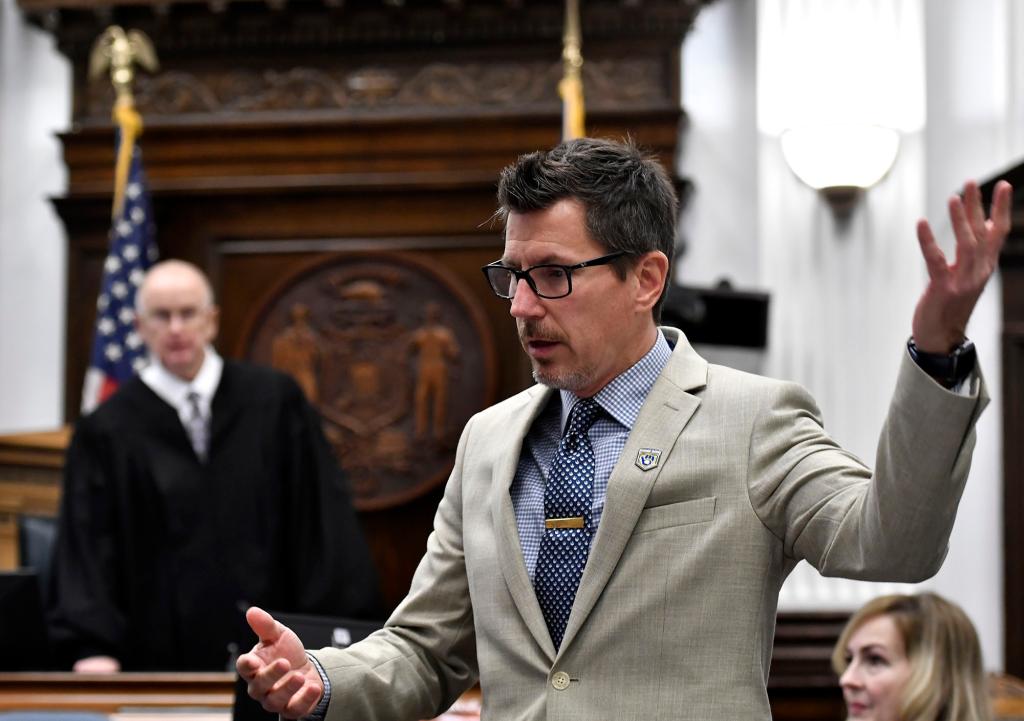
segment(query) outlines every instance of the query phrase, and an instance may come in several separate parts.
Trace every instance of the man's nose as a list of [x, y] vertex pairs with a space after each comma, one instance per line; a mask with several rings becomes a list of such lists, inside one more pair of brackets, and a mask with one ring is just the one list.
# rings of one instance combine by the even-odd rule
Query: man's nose
[[185, 324], [185, 319], [183, 315], [179, 313], [170, 313], [168, 320], [168, 327], [173, 332], [179, 332]]
[[530, 286], [525, 278], [519, 278], [515, 287], [515, 292], [510, 305], [510, 314], [517, 319], [535, 317], [542, 315], [543, 311], [543, 306], [539, 298]]

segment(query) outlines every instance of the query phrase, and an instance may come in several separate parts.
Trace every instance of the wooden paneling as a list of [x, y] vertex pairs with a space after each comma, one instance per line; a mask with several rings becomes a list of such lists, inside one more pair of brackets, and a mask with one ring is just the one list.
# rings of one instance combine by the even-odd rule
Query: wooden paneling
[[774, 720], [840, 721], [845, 718], [845, 709], [837, 678], [831, 667], [831, 653], [849, 615], [843, 612], [788, 612], [778, 614], [768, 687], [768, 692]]
[[[130, 673], [106, 675], [89, 675], [65, 673], [0, 673], [0, 711], [44, 711], [93, 712], [105, 714], [129, 714], [137, 718], [155, 719], [172, 712], [174, 718], [189, 721], [193, 719], [230, 719], [235, 693], [235, 675], [231, 673]], [[477, 687], [466, 692], [439, 721], [480, 719], [480, 693]]]
[[1004, 296], [1012, 296], [1004, 306], [1003, 342], [1002, 357], [1003, 369], [1002, 378], [1004, 467], [1003, 518], [1005, 642], [1005, 671], [1017, 676], [1024, 676], [1024, 442], [1024, 320], [1024, 313], [1010, 317], [1015, 304], [1024, 309], [1024, 249], [1017, 246], [1012, 260], [1007, 253], [1002, 264]]
[[66, 673], [0, 673], [0, 711], [35, 710], [92, 711], [102, 713], [115, 713], [125, 709], [230, 709], [233, 702], [234, 674], [223, 673], [169, 674], [156, 673], [145, 674], [89, 675]]
[[999, 260], [1002, 288], [1002, 395], [1003, 417], [1003, 529], [1005, 640], [1005, 672], [1018, 677], [1024, 676], [1024, 442], [1024, 310], [1024, 186], [1024, 163], [997, 175], [982, 186], [984, 201], [990, 202], [995, 183], [1001, 179], [1007, 180], [1015, 187], [1012, 228]]
[[[560, 134], [561, 4], [488, 0], [464, 4], [435, 0], [404, 4], [373, 0], [340, 3], [124, 2], [105, 0], [20, 0], [27, 17], [52, 32], [74, 68], [73, 128], [62, 136], [69, 191], [55, 202], [69, 237], [65, 417], [75, 419], [91, 343], [97, 293], [107, 243], [114, 146], [109, 82], [86, 78], [87, 55], [93, 39], [111, 22], [148, 32], [162, 63], [160, 73], [138, 75], [134, 94], [146, 126], [141, 140], [161, 255], [191, 260], [208, 272], [222, 309], [218, 349], [229, 358], [251, 355], [250, 341], [274, 292], [309, 265], [363, 253], [399, 253], [444, 272], [452, 292], [482, 318], [484, 353], [496, 358], [492, 390], [473, 400], [480, 408], [529, 384], [529, 363], [521, 351], [507, 305], [491, 296], [478, 268], [501, 255], [500, 229], [491, 224], [498, 172], [520, 154], [556, 144]], [[647, 0], [637, 3], [596, 0], [583, 6], [588, 130], [595, 135], [635, 138], [673, 168], [685, 119], [679, 100], [679, 46], [705, 0]], [[424, 548], [444, 476], [432, 487], [392, 508], [363, 506], [361, 517], [391, 605], [401, 600]], [[412, 369], [412, 356], [400, 360]]]
[[20, 557], [18, 533], [19, 515], [26, 514], [56, 516], [59, 500], [60, 476], [70, 431], [66, 428], [53, 432], [20, 434], [0, 436], [0, 571], [18, 568]]

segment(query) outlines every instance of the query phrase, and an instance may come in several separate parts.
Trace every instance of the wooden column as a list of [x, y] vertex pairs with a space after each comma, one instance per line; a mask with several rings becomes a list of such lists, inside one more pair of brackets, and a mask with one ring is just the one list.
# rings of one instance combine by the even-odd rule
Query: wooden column
[[1015, 676], [1024, 678], [1024, 441], [1024, 324], [1024, 191], [1024, 163], [1002, 173], [984, 184], [982, 191], [986, 203], [990, 202], [992, 190], [999, 179], [1007, 179], [1015, 188], [1012, 229], [1000, 258], [1000, 270], [1002, 286], [1002, 396], [1003, 418], [1003, 539], [1004, 567], [1005, 653], [1005, 671]]

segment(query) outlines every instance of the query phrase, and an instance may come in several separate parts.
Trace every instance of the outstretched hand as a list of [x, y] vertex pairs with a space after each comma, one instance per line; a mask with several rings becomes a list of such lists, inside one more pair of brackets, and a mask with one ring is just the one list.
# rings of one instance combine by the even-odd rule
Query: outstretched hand
[[293, 631], [275, 620], [270, 614], [254, 606], [246, 611], [246, 620], [260, 640], [251, 651], [239, 657], [236, 664], [237, 672], [248, 684], [247, 689], [249, 696], [261, 703], [265, 710], [278, 713], [285, 718], [294, 719], [309, 715], [315, 708], [323, 695], [324, 687], [318, 672], [306, 655], [302, 642]]
[[926, 353], [947, 354], [966, 337], [966, 326], [980, 294], [997, 266], [999, 255], [1011, 226], [1012, 187], [1004, 180], [995, 185], [989, 218], [986, 217], [977, 183], [970, 181], [965, 186], [963, 199], [954, 195], [948, 202], [949, 215], [956, 239], [955, 260], [951, 266], [937, 244], [928, 222], [922, 219], [917, 223], [917, 236], [928, 270], [929, 282], [915, 309], [912, 326], [913, 337], [917, 348]]

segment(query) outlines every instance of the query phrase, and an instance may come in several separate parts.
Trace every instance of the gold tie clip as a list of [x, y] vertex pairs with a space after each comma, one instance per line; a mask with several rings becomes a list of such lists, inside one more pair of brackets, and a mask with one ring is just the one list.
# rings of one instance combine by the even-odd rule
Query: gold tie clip
[[568, 517], [566, 518], [554, 518], [545, 520], [545, 527], [548, 529], [556, 529], [560, 528], [577, 529], [584, 528], [584, 517]]

